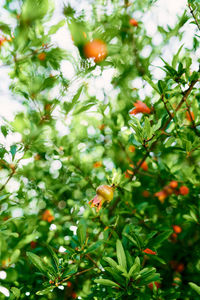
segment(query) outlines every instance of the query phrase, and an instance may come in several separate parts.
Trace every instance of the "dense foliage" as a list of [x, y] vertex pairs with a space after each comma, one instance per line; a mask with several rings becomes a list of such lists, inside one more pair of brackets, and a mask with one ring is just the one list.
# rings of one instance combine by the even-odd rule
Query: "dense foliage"
[[[4, 0], [0, 7], [5, 16], [0, 21], [0, 52], [1, 68], [9, 71], [11, 92], [14, 99], [23, 105], [23, 110], [15, 114], [13, 122], [1, 119], [0, 170], [0, 299], [92, 299], [96, 300], [127, 299], [149, 300], [154, 299], [200, 299], [200, 230], [200, 126], [199, 59], [200, 9], [199, 0], [189, 1], [182, 16], [178, 16], [175, 26], [160, 26], [152, 19], [155, 28], [155, 38], [147, 33], [148, 24], [142, 21], [144, 16], [153, 10], [158, 2], [149, 0], [123, 1], [85, 1], [85, 10], [79, 9], [79, 5], [64, 4], [58, 22], [54, 22], [54, 0]], [[69, 39], [69, 48], [59, 47], [54, 38], [63, 29], [66, 36], [62, 35], [62, 40]], [[190, 46], [185, 46], [184, 36], [191, 27]], [[172, 42], [177, 45], [176, 53], [170, 52]], [[159, 80], [155, 75], [157, 71], [161, 74]]]

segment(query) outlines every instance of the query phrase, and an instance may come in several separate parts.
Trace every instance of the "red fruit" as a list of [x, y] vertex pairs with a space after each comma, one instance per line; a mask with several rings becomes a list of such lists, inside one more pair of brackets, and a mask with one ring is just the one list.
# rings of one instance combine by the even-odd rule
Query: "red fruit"
[[172, 233], [171, 236], [171, 240], [172, 242], [176, 242], [177, 240], [177, 234], [176, 233]]
[[151, 111], [149, 107], [144, 103], [142, 101], [138, 100], [137, 102], [133, 104], [135, 107], [129, 114], [135, 114], [133, 115], [140, 113], [144, 113], [149, 114]]
[[138, 26], [138, 22], [133, 18], [132, 18], [129, 20], [129, 24], [132, 26], [137, 27]]
[[142, 195], [146, 198], [148, 198], [150, 195], [149, 191], [145, 190], [146, 191], [143, 191]]
[[147, 248], [144, 250], [142, 251], [147, 254], [156, 255], [157, 253], [156, 252], [151, 250], [152, 249]]
[[94, 58], [94, 61], [97, 63], [102, 61], [106, 58], [107, 54], [107, 47], [105, 43], [101, 40], [96, 39], [96, 40], [91, 41], [87, 43], [84, 47], [83, 52], [84, 50], [84, 55], [88, 58]]
[[170, 187], [174, 189], [175, 188], [177, 188], [178, 184], [178, 182], [176, 181], [171, 181], [169, 185], [170, 185]]
[[183, 195], [187, 195], [189, 192], [189, 188], [186, 186], [181, 186], [179, 189], [180, 194]]
[[182, 228], [181, 227], [177, 225], [173, 225], [173, 229], [176, 234], [178, 234], [182, 232]]
[[30, 243], [30, 247], [33, 249], [35, 249], [37, 244], [35, 241], [31, 241]]
[[158, 282], [151, 282], [153, 283], [149, 283], [148, 286], [152, 291], [153, 289], [153, 284], [158, 288], [156, 289], [160, 288], [160, 283]]
[[77, 298], [77, 294], [74, 292], [73, 291], [71, 295], [72, 299], [76, 299]]
[[105, 200], [110, 202], [113, 198], [113, 187], [106, 185], [102, 185], [100, 186], [96, 189], [97, 196], [98, 195], [99, 195], [105, 199]]
[[67, 287], [71, 287], [72, 285], [72, 284], [69, 280], [67, 283]]
[[184, 267], [185, 268], [183, 263], [179, 263], [176, 268], [175, 270], [178, 272], [180, 272], [180, 273], [184, 271]]

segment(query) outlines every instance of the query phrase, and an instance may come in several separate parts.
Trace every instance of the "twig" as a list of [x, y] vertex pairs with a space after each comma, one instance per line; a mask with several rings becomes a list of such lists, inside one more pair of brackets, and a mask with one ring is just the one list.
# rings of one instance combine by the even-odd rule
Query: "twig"
[[200, 30], [200, 26], [196, 17], [192, 8], [190, 4], [188, 4], [188, 6], [190, 10], [190, 12], [192, 15], [199, 30]]
[[162, 93], [161, 98], [161, 99], [164, 104], [166, 110], [171, 120], [172, 118], [173, 120], [173, 116], [170, 112], [167, 106], [167, 102], [164, 100], [164, 96]]
[[73, 276], [78, 276], [90, 270], [96, 268], [94, 266], [89, 268], [74, 274], [69, 276], [65, 278], [61, 281], [57, 283], [59, 285], [68, 280]]
[[13, 168], [11, 173], [5, 183], [1, 186], [0, 191], [2, 191], [6, 186], [15, 173], [19, 162], [23, 159], [24, 155], [27, 150], [27, 148], [24, 152], [23, 156], [17, 160], [17, 161], [14, 168]]

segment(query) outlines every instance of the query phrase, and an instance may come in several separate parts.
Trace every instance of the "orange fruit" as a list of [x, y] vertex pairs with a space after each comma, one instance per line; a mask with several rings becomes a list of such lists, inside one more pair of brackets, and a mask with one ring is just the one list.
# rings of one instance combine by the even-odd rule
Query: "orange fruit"
[[135, 146], [131, 145], [130, 144], [129, 149], [128, 147], [129, 152], [134, 152], [135, 150]]
[[189, 188], [186, 186], [181, 186], [179, 190], [179, 193], [182, 195], [187, 195], [189, 192]]
[[176, 234], [178, 234], [182, 232], [182, 228], [178, 225], [173, 225], [173, 229]]
[[43, 51], [42, 53], [38, 54], [38, 58], [40, 61], [44, 61], [46, 59], [46, 55]]
[[137, 27], [138, 26], [138, 22], [133, 18], [132, 18], [129, 20], [129, 24], [132, 26]]
[[107, 54], [107, 47], [105, 43], [101, 40], [96, 39], [89, 42], [85, 45], [83, 50], [84, 52], [85, 57], [90, 58], [94, 58], [94, 61], [97, 63], [102, 61], [106, 58]]
[[176, 188], [178, 186], [178, 182], [173, 180], [174, 181], [171, 181], [169, 185], [170, 185], [171, 188]]

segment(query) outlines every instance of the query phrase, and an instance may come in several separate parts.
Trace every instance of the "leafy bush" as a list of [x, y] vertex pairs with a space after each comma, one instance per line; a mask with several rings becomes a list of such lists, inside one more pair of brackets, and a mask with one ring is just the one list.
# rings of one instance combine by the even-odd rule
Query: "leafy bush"
[[[11, 93], [23, 108], [16, 113], [12, 122], [1, 119], [0, 172], [1, 182], [0, 247], [0, 299], [95, 299], [141, 299], [200, 299], [200, 254], [199, 250], [200, 234], [199, 230], [200, 218], [200, 159], [199, 68], [198, 64], [200, 17], [199, 1], [190, 1], [174, 26], [160, 26], [152, 19], [155, 29], [155, 37], [148, 33], [149, 24], [144, 21], [147, 14], [151, 15], [158, 2], [147, 0], [130, 2], [126, 1], [96, 1], [85, 3], [85, 11], [67, 4], [63, 8], [62, 14], [55, 18], [54, 7], [57, 2], [46, 0], [5, 0], [0, 9], [9, 17], [0, 21], [0, 49], [1, 69], [9, 72]], [[67, 46], [62, 48], [55, 40], [59, 32], [63, 33], [59, 41], [66, 42]], [[186, 46], [185, 37], [188, 27], [194, 35], [189, 37], [190, 46]], [[176, 50], [171, 49], [174, 42]]]

